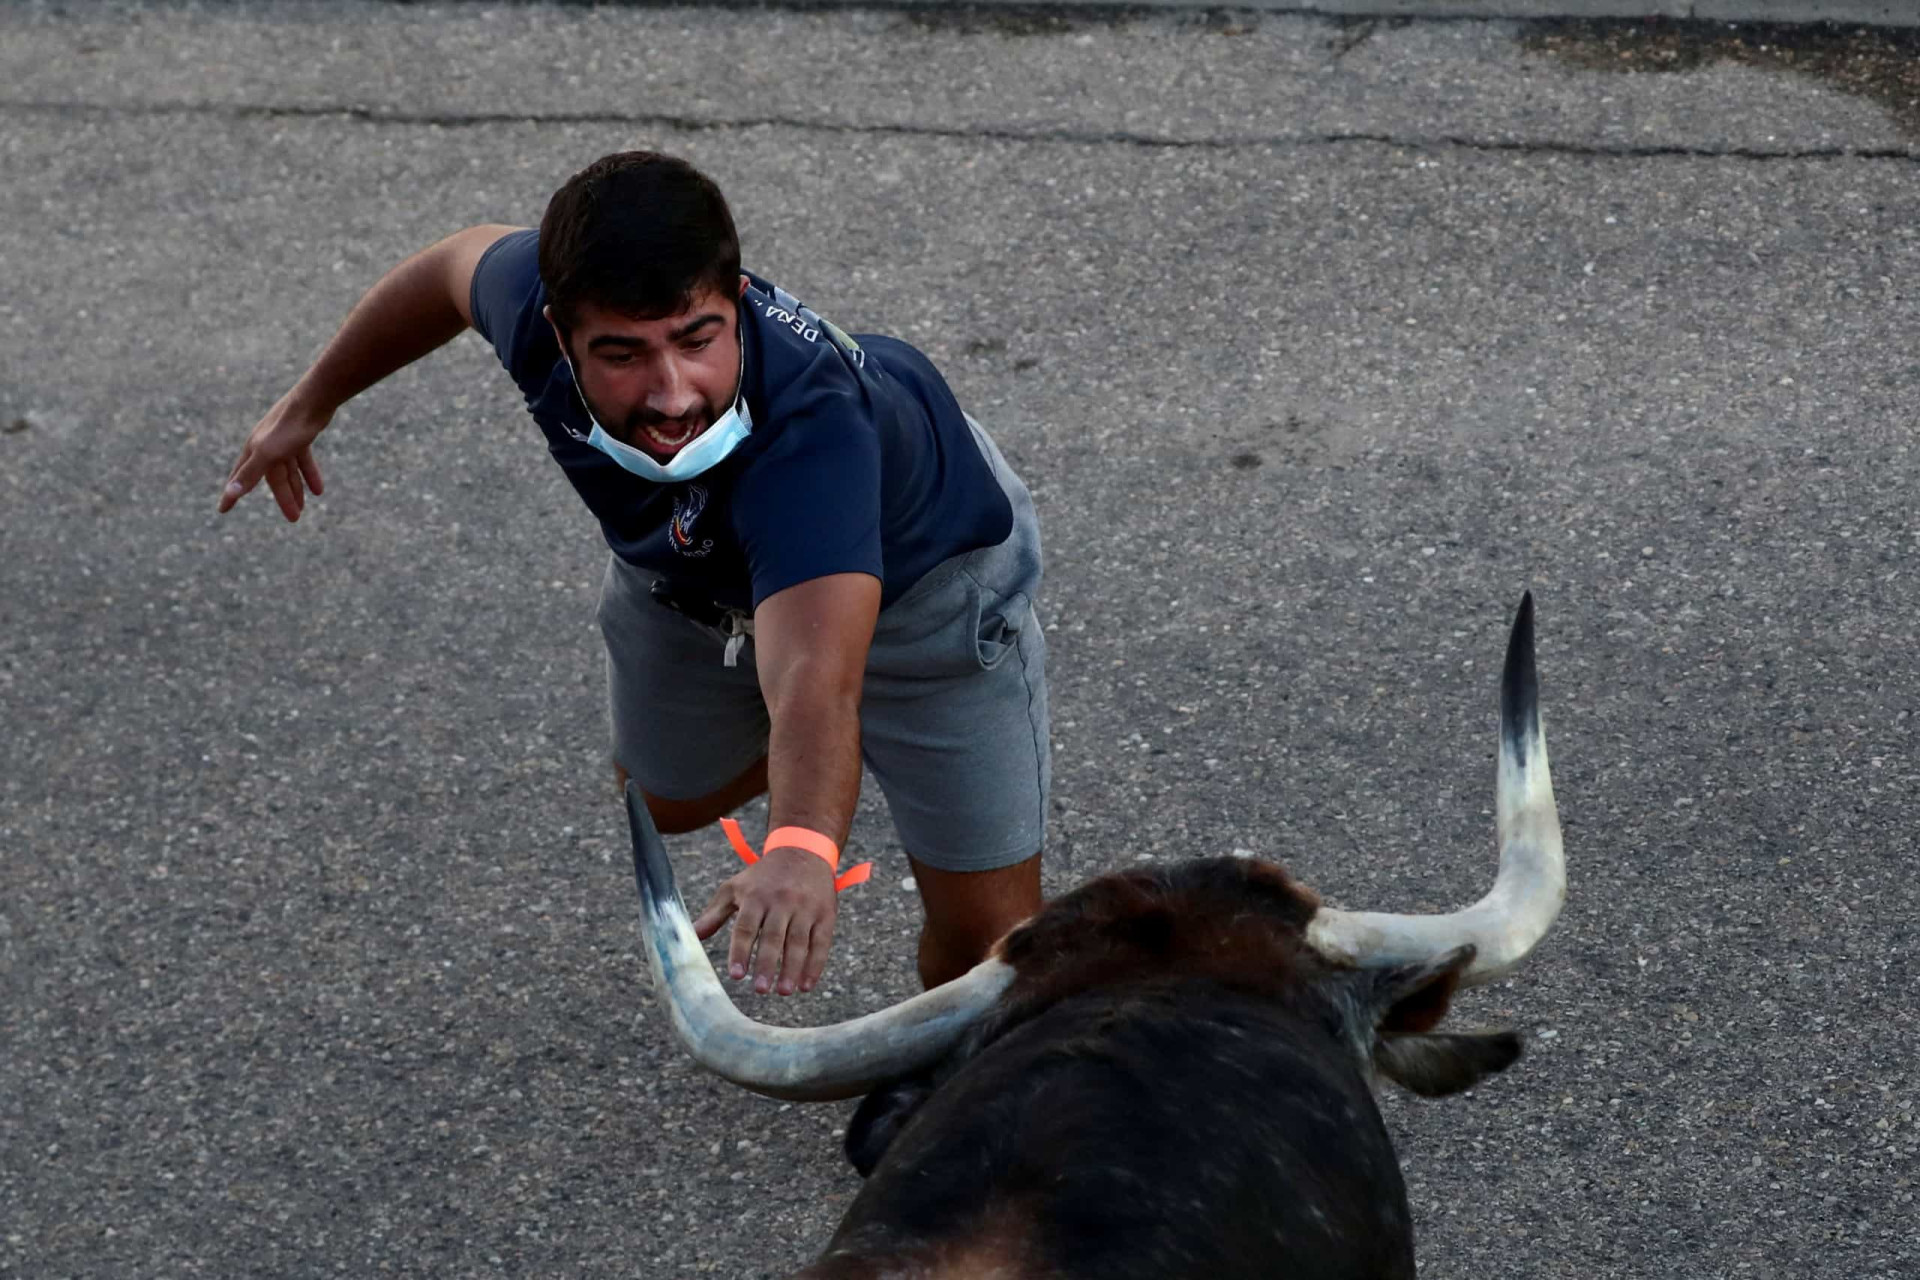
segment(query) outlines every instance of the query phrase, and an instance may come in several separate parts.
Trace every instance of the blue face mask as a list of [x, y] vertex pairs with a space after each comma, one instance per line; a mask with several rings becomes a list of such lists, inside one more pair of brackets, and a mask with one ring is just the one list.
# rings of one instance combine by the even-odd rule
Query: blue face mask
[[[666, 463], [658, 462], [646, 452], [612, 438], [594, 417], [579, 386], [577, 375], [568, 359], [568, 366], [581, 401], [593, 426], [585, 442], [600, 450], [629, 472], [654, 483], [673, 483], [697, 477], [725, 459], [752, 433], [752, 423], [749, 408], [738, 385], [734, 405], [696, 438], [681, 449]], [[744, 384], [744, 351], [740, 380]]]

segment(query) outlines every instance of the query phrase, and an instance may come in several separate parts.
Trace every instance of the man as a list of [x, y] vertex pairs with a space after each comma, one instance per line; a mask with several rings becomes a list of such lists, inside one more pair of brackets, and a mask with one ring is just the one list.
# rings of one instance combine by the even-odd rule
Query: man
[[599, 159], [556, 192], [537, 231], [488, 224], [457, 233], [396, 266], [359, 302], [313, 366], [252, 430], [217, 506], [224, 513], [264, 478], [289, 522], [324, 485], [311, 445], [344, 401], [472, 327], [492, 343], [559, 464], [600, 523], [611, 550], [598, 611], [607, 651], [615, 776], [637, 781], [661, 830], [691, 832], [768, 793], [770, 834], [758, 860], [723, 884], [695, 924], [704, 939], [733, 919], [728, 971], [763, 992], [811, 990], [825, 966], [835, 923], [836, 862], [854, 814], [863, 757], [882, 786], [926, 910], [917, 966], [927, 987], [958, 977], [1040, 902], [1039, 861], [1050, 769], [1043, 637], [1031, 606], [1041, 575], [1038, 527], [1026, 488], [924, 355], [894, 338], [848, 335], [770, 282], [741, 271], [735, 225], [719, 188], [682, 160], [633, 151]]

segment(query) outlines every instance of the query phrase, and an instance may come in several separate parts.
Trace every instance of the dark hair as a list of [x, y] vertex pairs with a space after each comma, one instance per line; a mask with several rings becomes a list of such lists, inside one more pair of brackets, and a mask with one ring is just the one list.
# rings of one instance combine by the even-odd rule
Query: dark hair
[[540, 226], [539, 271], [555, 319], [563, 331], [574, 327], [581, 303], [591, 303], [633, 318], [653, 319], [686, 309], [703, 289], [712, 288], [732, 299], [740, 276], [738, 235], [727, 202], [716, 184], [685, 161], [650, 151], [628, 151], [602, 157], [568, 180], [551, 198]]

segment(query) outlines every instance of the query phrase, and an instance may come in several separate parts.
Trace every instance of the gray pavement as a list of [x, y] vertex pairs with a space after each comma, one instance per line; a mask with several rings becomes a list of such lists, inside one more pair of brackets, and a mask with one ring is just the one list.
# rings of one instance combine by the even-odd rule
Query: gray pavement
[[[474, 221], [534, 221], [554, 184], [605, 150], [655, 144], [708, 166], [735, 199], [751, 264], [850, 327], [897, 331], [930, 351], [1034, 487], [1046, 532], [1057, 762], [1049, 889], [1142, 859], [1269, 851], [1340, 905], [1428, 911], [1474, 898], [1490, 879], [1494, 675], [1509, 612], [1528, 586], [1540, 605], [1542, 687], [1573, 874], [1564, 921], [1523, 974], [1462, 1001], [1460, 1020], [1521, 1027], [1529, 1056], [1465, 1098], [1383, 1102], [1407, 1168], [1427, 1277], [1909, 1277], [1919, 1274], [1915, 856], [1916, 541], [1913, 416], [1920, 384], [1912, 60], [1899, 35], [1168, 14], [1112, 16], [284, 4], [0, 9], [0, 1137], [0, 1275], [47, 1276], [779, 1276], [819, 1249], [857, 1185], [836, 1151], [849, 1106], [785, 1106], [742, 1095], [687, 1066], [647, 997], [619, 808], [606, 773], [594, 597], [603, 552], [487, 350], [470, 336], [350, 406], [321, 444], [330, 491], [291, 529], [256, 495], [223, 520], [213, 502], [239, 441], [374, 277], [411, 250]], [[869, 786], [855, 837], [881, 874], [847, 898], [824, 992], [758, 1011], [794, 1023], [842, 1018], [910, 993], [916, 908], [883, 808]], [[711, 833], [673, 842], [690, 900], [729, 872]]]
[[[1913, 0], [1237, 0], [1230, 6], [1210, 0], [1065, 0], [970, 0], [971, 7], [992, 10], [1159, 10], [1198, 12], [1229, 10], [1367, 18], [1417, 17], [1428, 20], [1467, 18], [1548, 19], [1659, 19], [1703, 22], [1867, 24], [1894, 27], [1920, 26], [1920, 4]], [[887, 0], [887, 8], [953, 9], [953, 0]], [[784, 0], [789, 7], [845, 8], [848, 0]], [[762, 0], [719, 0], [727, 4], [755, 5]], [[611, 0], [615, 3], [650, 3], [646, 0]]]

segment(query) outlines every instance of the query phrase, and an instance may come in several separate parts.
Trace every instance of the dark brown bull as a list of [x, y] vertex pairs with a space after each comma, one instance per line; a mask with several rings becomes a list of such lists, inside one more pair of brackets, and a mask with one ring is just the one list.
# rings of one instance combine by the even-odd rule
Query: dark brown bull
[[1369, 1086], [1377, 1074], [1428, 1097], [1453, 1093], [1514, 1062], [1522, 1046], [1515, 1032], [1436, 1033], [1455, 990], [1511, 971], [1548, 931], [1565, 896], [1561, 839], [1538, 712], [1530, 595], [1513, 625], [1504, 669], [1497, 791], [1500, 867], [1493, 890], [1475, 906], [1450, 915], [1418, 917], [1334, 911], [1272, 863], [1219, 859], [1106, 875], [1054, 901], [999, 942], [992, 957], [961, 979], [878, 1013], [828, 1028], [782, 1029], [751, 1022], [731, 1005], [691, 929], [663, 848], [634, 792], [629, 793], [645, 935], [658, 989], [692, 1055], [721, 1076], [772, 1097], [817, 1100], [867, 1095], [848, 1130], [847, 1153], [867, 1181], [806, 1280], [960, 1277], [1238, 1280], [1242, 1277], [1412, 1277], [1412, 1234], [1403, 1179]]

